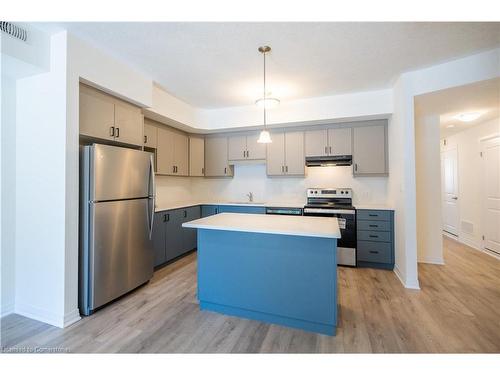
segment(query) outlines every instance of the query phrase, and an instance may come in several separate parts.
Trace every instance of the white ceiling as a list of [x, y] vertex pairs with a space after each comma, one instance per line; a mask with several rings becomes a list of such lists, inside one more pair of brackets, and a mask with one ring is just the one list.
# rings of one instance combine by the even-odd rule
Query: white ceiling
[[[416, 116], [440, 115], [440, 131], [441, 137], [446, 137], [493, 119], [498, 119], [500, 115], [500, 79], [493, 79], [472, 84], [439, 91], [423, 95], [416, 97], [415, 104], [415, 112]], [[458, 113], [479, 112], [483, 114], [476, 120], [469, 122], [461, 122], [454, 118]], [[500, 129], [500, 119], [499, 121], [499, 131]], [[449, 128], [450, 124], [454, 127]]]
[[252, 104], [262, 93], [262, 58], [256, 49], [261, 45], [270, 45], [272, 50], [268, 60], [268, 74], [269, 90], [282, 100], [330, 95], [340, 93], [389, 88], [400, 73], [465, 56], [500, 45], [500, 23], [129, 23], [60, 23], [51, 26], [66, 28], [80, 37], [104, 49], [150, 76], [173, 95], [197, 107], [210, 108]]

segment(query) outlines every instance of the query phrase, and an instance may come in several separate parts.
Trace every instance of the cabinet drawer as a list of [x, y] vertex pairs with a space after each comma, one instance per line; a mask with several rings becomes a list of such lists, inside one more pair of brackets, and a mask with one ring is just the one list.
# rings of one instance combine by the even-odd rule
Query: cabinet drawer
[[391, 231], [391, 224], [389, 221], [359, 220], [357, 222], [357, 228], [358, 230], [367, 231]]
[[392, 263], [392, 243], [386, 243], [367, 241], [357, 241], [357, 260], [359, 261], [379, 263]]
[[357, 233], [357, 239], [360, 241], [367, 241], [386, 242], [392, 242], [391, 233], [392, 232], [388, 232], [366, 231], [358, 230]]
[[391, 217], [391, 211], [381, 210], [357, 210], [357, 219], [360, 220], [366, 220], [385, 221], [390, 221]]

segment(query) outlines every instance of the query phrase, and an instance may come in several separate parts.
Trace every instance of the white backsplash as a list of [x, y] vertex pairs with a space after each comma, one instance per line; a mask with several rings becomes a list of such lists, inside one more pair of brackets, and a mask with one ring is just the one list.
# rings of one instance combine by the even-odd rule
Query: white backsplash
[[157, 200], [158, 206], [167, 203], [197, 200], [210, 202], [215, 201], [247, 201], [247, 192], [253, 192], [255, 202], [304, 202], [306, 189], [310, 187], [326, 187], [353, 188], [353, 204], [385, 204], [387, 200], [388, 177], [353, 177], [351, 167], [318, 167], [306, 168], [306, 177], [297, 178], [293, 177], [275, 177], [271, 178], [266, 176], [266, 168], [264, 164], [256, 165], [234, 165], [234, 178], [195, 178], [167, 177], [161, 176], [157, 177]]

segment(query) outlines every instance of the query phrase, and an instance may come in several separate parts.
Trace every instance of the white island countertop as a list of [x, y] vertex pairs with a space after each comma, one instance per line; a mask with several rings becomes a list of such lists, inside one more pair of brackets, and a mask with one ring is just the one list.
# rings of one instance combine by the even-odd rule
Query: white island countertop
[[190, 228], [246, 232], [300, 236], [308, 237], [337, 238], [341, 237], [337, 219], [328, 217], [323, 217], [276, 215], [246, 214], [236, 213], [221, 213], [181, 224], [183, 227]]

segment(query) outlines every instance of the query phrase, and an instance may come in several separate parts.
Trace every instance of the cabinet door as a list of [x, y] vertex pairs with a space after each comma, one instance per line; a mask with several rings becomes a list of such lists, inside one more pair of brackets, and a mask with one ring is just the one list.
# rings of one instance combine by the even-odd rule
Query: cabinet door
[[154, 221], [153, 225], [152, 238], [154, 253], [154, 265], [155, 267], [162, 264], [166, 261], [166, 226], [166, 213], [162, 212], [159, 212], [154, 214]]
[[328, 150], [330, 155], [352, 155], [352, 128], [333, 128], [328, 130], [328, 142], [329, 146]]
[[116, 130], [114, 139], [120, 142], [142, 146], [144, 143], [143, 135], [144, 123], [144, 118], [141, 112], [140, 108], [121, 101], [115, 100], [115, 126]]
[[328, 147], [327, 143], [328, 139], [328, 131], [325, 129], [318, 130], [311, 130], [305, 131], [305, 156], [310, 157], [326, 156], [328, 152]]
[[207, 137], [205, 140], [205, 176], [210, 177], [215, 177], [232, 176], [232, 169], [228, 166], [227, 151], [227, 137], [223, 136], [217, 137]]
[[115, 121], [114, 116], [114, 104], [111, 98], [94, 90], [89, 87], [80, 84], [79, 113], [79, 132], [83, 135], [104, 139], [113, 140], [114, 138], [114, 125]]
[[182, 224], [184, 217], [184, 209], [179, 209], [177, 210], [172, 210], [167, 212], [166, 233], [166, 261], [169, 261], [177, 257], [183, 253], [183, 239]]
[[202, 206], [201, 207], [201, 217], [206, 217], [218, 214], [218, 206], [216, 205], [204, 205]]
[[386, 125], [375, 125], [377, 126], [353, 127], [353, 171], [354, 175], [387, 174], [386, 161]]
[[255, 133], [247, 136], [247, 159], [252, 160], [266, 160], [266, 144], [260, 143], [257, 142], [260, 132]]
[[170, 175], [174, 175], [174, 141], [173, 132], [167, 129], [158, 128], [157, 133], [158, 137], [157, 148], [157, 171], [159, 174]]
[[247, 136], [229, 136], [228, 139], [228, 160], [242, 160], [246, 159], [247, 143]]
[[153, 148], [157, 148], [157, 127], [149, 123], [147, 119], [145, 119], [144, 122], [144, 146], [146, 147]]
[[[197, 229], [193, 228], [182, 228], [183, 234], [183, 253], [190, 251], [197, 247]], [[187, 207], [189, 208], [184, 209], [184, 213], [185, 211], [183, 222], [187, 222], [198, 219], [201, 217], [200, 206]]]
[[284, 170], [285, 166], [285, 136], [284, 132], [273, 132], [271, 135], [272, 143], [267, 144], [267, 175], [274, 176], [279, 176], [285, 174]]
[[296, 175], [300, 176], [305, 174], [305, 167], [304, 144], [304, 132], [285, 132], [285, 173], [288, 175]]
[[189, 139], [189, 176], [204, 176], [204, 139], [200, 137], [195, 137], [191, 136]]
[[174, 164], [176, 168], [175, 175], [184, 176], [188, 176], [189, 172], [189, 154], [188, 137], [184, 134], [179, 133], [175, 132], [174, 135]]

